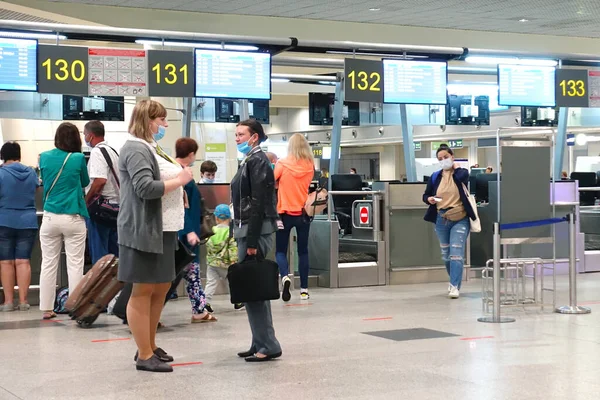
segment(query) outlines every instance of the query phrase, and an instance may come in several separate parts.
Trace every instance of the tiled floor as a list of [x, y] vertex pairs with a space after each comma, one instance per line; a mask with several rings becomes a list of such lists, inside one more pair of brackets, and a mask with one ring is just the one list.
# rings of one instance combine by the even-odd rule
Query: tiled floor
[[[39, 311], [0, 314], [0, 399], [219, 399], [359, 399], [472, 400], [600, 399], [600, 274], [580, 276], [580, 301], [591, 305], [592, 315], [569, 316], [535, 311], [512, 311], [517, 323], [498, 325], [478, 323], [476, 319], [481, 315], [481, 305], [476, 293], [480, 290], [479, 281], [471, 281], [463, 287], [464, 292], [473, 294], [454, 301], [445, 298], [446, 285], [440, 284], [328, 290], [314, 290], [310, 302], [301, 305], [296, 295], [288, 307], [279, 301], [273, 303], [275, 326], [285, 354], [277, 361], [259, 364], [248, 364], [234, 354], [249, 347], [249, 331], [245, 312], [235, 312], [224, 296], [214, 303], [219, 323], [189, 325], [189, 306], [186, 299], [170, 302], [165, 311], [163, 321], [169, 327], [159, 334], [159, 344], [176, 357], [177, 366], [173, 374], [154, 374], [135, 371], [132, 358], [136, 349], [127, 328], [112, 316], [102, 315], [92, 329], [82, 330], [65, 317], [53, 322], [39, 322]], [[364, 333], [407, 329], [411, 340], [396, 341]], [[417, 327], [457, 335], [450, 337], [414, 339]], [[566, 301], [566, 280], [564, 276], [559, 283], [561, 304]]]

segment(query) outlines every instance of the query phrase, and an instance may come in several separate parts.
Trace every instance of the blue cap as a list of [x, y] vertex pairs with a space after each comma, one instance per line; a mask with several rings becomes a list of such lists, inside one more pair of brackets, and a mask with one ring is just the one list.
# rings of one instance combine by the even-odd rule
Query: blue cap
[[216, 207], [216, 208], [214, 212], [214, 215], [218, 218], [222, 220], [229, 219], [231, 218], [231, 214], [229, 206], [225, 204], [221, 204]]

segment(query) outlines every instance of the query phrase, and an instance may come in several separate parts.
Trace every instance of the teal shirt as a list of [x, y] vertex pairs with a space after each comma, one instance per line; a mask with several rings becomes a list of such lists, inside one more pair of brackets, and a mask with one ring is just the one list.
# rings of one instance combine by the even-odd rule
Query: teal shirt
[[73, 153], [65, 165], [63, 171], [47, 199], [46, 198], [47, 193], [59, 172], [68, 153], [59, 149], [54, 149], [40, 154], [40, 165], [41, 177], [44, 188], [44, 210], [52, 213], [59, 214], [80, 215], [84, 217], [89, 217], [84, 196], [84, 188], [88, 186], [90, 182], [84, 155], [83, 153]]

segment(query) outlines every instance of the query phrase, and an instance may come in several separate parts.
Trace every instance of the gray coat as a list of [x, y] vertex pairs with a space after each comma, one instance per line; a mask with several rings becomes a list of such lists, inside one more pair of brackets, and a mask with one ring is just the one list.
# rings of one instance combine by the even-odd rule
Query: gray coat
[[120, 210], [117, 222], [119, 244], [128, 247], [141, 251], [158, 254], [163, 254], [163, 242], [162, 197], [165, 191], [165, 185], [160, 179], [160, 171], [158, 163], [151, 148], [143, 143], [130, 140], [121, 149], [118, 166], [120, 174]]

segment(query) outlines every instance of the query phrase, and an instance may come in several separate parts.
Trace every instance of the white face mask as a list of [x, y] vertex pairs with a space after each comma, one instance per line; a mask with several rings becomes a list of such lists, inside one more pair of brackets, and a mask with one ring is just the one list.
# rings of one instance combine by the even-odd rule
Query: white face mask
[[448, 170], [452, 169], [454, 162], [455, 161], [451, 158], [447, 158], [440, 161], [441, 168], [444, 170]]

